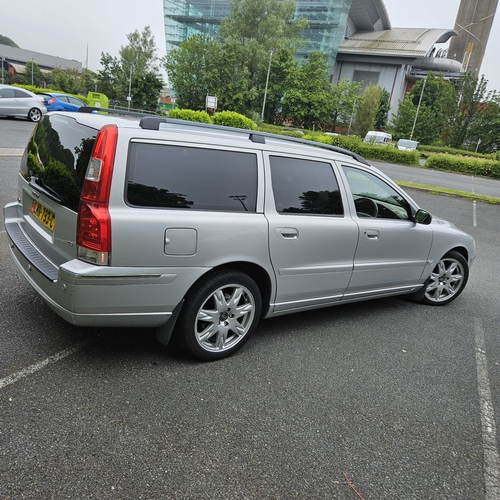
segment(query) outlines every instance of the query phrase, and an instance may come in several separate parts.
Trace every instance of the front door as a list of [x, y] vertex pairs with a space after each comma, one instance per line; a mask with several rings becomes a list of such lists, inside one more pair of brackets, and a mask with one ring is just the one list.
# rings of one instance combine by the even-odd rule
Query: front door
[[388, 291], [402, 289], [417, 284], [426, 265], [432, 241], [432, 228], [427, 225], [417, 224], [412, 220], [410, 204], [402, 195], [380, 177], [363, 169], [349, 166], [342, 166], [352, 196], [351, 205], [354, 212], [353, 217], [359, 228], [359, 241], [354, 257], [354, 266], [352, 278], [346, 293], [346, 299], [366, 295], [371, 295]]

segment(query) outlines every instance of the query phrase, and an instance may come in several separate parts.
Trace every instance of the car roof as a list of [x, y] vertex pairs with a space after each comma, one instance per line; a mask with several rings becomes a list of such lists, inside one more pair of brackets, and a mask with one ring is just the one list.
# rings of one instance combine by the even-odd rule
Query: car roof
[[[347, 150], [318, 142], [263, 132], [174, 119], [169, 119], [155, 115], [147, 115], [136, 113], [123, 112], [118, 115], [97, 113], [98, 109], [86, 107], [79, 109], [79, 113], [61, 112], [52, 112], [51, 116], [58, 115], [69, 117], [86, 126], [97, 129], [109, 124], [114, 124], [121, 128], [137, 129], [137, 137], [147, 137], [154, 140], [156, 132], [158, 139], [165, 140], [165, 134], [170, 131], [177, 140], [184, 140], [187, 133], [191, 142], [195, 132], [201, 141], [210, 144], [227, 144], [228, 140], [241, 146], [268, 151], [289, 151], [292, 146], [295, 153], [307, 155], [313, 154], [319, 158], [342, 160], [347, 158], [373, 168], [366, 160], [357, 154]], [[105, 109], [111, 114], [117, 110]]]

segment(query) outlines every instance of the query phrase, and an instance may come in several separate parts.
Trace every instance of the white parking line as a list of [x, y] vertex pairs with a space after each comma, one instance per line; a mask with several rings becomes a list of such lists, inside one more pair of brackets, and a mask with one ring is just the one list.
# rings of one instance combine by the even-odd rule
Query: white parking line
[[473, 227], [477, 227], [477, 204], [476, 200], [473, 200]]
[[497, 437], [495, 418], [491, 397], [488, 371], [484, 337], [483, 325], [481, 319], [476, 317], [474, 322], [477, 374], [481, 419], [484, 461], [485, 500], [496, 500], [500, 499], [500, 462], [497, 444]]
[[86, 341], [82, 341], [67, 349], [59, 352], [41, 361], [19, 371], [8, 376], [0, 380], [0, 389], [18, 381], [21, 379], [38, 371], [50, 364], [55, 363], [77, 352], [87, 346], [92, 340], [88, 340]]

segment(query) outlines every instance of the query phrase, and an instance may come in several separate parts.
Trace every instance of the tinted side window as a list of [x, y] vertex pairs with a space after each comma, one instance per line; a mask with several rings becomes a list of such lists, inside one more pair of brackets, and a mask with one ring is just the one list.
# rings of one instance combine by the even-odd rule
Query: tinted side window
[[19, 89], [14, 89], [16, 99], [17, 98], [28, 98], [32, 97], [31, 95], [24, 91]]
[[270, 160], [273, 192], [277, 211], [282, 214], [296, 214], [335, 215], [340, 216], [344, 214], [343, 206], [338, 184], [330, 163], [309, 160], [271, 156]]
[[257, 159], [255, 154], [247, 153], [177, 146], [132, 143], [130, 147], [126, 200], [133, 206], [241, 212], [255, 212], [257, 193]]
[[15, 95], [14, 90], [13, 88], [0, 88], [0, 98], [14, 98]]

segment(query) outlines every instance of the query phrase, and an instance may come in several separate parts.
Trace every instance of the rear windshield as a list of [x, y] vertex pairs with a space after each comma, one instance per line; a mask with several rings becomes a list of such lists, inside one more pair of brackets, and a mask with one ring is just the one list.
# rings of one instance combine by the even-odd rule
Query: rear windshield
[[97, 130], [79, 124], [75, 119], [61, 116], [55, 115], [45, 117], [37, 126], [31, 138], [21, 163], [20, 171], [24, 178], [33, 186], [43, 191], [52, 198], [73, 211], [77, 211], [83, 182], [90, 157], [95, 141]]

